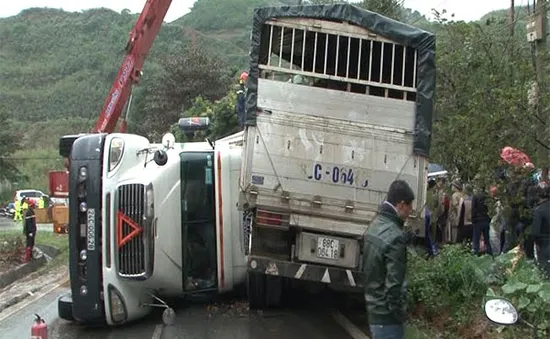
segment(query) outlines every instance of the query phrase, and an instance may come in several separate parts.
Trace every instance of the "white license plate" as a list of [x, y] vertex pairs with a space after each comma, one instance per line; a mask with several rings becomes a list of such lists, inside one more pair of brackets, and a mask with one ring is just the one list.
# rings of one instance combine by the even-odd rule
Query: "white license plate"
[[91, 251], [95, 250], [95, 209], [88, 209], [87, 212], [87, 251]]
[[317, 257], [321, 258], [334, 260], [338, 260], [339, 256], [339, 240], [323, 237], [318, 237], [317, 242]]

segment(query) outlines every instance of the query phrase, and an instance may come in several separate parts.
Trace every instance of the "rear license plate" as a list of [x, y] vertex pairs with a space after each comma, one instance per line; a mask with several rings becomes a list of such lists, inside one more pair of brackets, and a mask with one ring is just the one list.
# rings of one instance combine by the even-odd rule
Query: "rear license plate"
[[338, 260], [339, 254], [339, 240], [323, 237], [318, 237], [317, 246], [317, 257], [325, 259]]

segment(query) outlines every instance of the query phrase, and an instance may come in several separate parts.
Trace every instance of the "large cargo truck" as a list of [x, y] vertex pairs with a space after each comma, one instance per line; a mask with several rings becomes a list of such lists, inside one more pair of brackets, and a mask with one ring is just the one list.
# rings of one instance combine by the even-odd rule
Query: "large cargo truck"
[[260, 308], [279, 303], [283, 282], [288, 279], [314, 282], [357, 289], [362, 286], [361, 261], [363, 235], [386, 196], [390, 183], [398, 178], [407, 181], [416, 194], [414, 209], [407, 226], [419, 236], [423, 236], [423, 208], [425, 203], [428, 158], [431, 133], [435, 76], [435, 40], [432, 34], [351, 5], [337, 4], [324, 6], [292, 6], [255, 9], [251, 39], [251, 63], [246, 104], [246, 128], [242, 161], [239, 207], [254, 217], [247, 245], [249, 301], [252, 308]]

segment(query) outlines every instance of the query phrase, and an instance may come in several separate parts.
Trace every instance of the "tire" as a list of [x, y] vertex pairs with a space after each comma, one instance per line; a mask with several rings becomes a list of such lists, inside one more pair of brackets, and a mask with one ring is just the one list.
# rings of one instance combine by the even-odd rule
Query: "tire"
[[58, 298], [58, 314], [59, 318], [69, 321], [73, 321], [75, 320], [73, 316], [72, 307], [72, 298], [70, 293], [68, 293]]
[[276, 307], [282, 307], [283, 287], [283, 278], [276, 276], [265, 276], [266, 282], [266, 293], [265, 295], [267, 308]]
[[253, 272], [247, 272], [247, 293], [249, 305], [249, 309], [254, 310], [261, 310], [265, 308], [266, 304], [266, 278], [264, 274]]

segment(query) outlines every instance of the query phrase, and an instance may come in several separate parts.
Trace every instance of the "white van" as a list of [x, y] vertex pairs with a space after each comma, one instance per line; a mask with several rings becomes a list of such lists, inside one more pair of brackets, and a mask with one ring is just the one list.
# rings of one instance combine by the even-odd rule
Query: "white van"
[[42, 192], [43, 191], [37, 190], [28, 189], [26, 190], [19, 190], [15, 192], [14, 198], [14, 202], [17, 201], [21, 201], [22, 198], [27, 198], [30, 200], [34, 201], [35, 204], [38, 204], [38, 200], [44, 196], [47, 195]]

